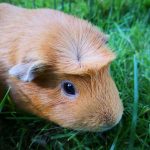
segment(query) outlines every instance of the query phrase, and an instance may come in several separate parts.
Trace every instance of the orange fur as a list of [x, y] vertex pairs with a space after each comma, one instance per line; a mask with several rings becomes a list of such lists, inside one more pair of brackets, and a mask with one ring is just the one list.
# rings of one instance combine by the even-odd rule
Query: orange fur
[[[57, 123], [62, 126], [70, 128], [94, 131], [102, 131], [112, 127], [113, 126], [118, 123], [122, 115], [123, 107], [119, 97], [117, 89], [108, 72], [109, 64], [115, 57], [114, 53], [110, 51], [106, 44], [107, 38], [98, 28], [85, 21], [58, 11], [46, 9], [31, 10], [17, 7], [7, 4], [0, 4], [0, 74], [1, 72], [0, 78], [4, 81], [7, 86], [11, 86], [11, 94], [17, 104], [24, 109], [28, 110], [42, 117]], [[74, 100], [70, 100], [69, 98], [62, 94], [60, 84], [62, 80], [68, 80], [74, 83], [79, 95]]]

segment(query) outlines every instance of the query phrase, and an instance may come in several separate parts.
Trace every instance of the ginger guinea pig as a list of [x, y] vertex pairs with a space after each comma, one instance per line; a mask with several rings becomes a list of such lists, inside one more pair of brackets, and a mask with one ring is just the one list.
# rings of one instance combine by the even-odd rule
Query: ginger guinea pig
[[109, 73], [109, 66], [111, 62], [115, 57], [115, 55], [106, 45], [107, 38], [99, 29], [88, 22], [66, 14], [55, 10], [45, 9], [38, 9], [34, 10], [21, 8], [6, 4], [0, 4], [0, 78], [7, 87], [11, 87], [10, 93], [14, 101], [22, 108], [48, 120], [55, 122], [61, 126], [78, 130], [93, 131], [103, 131], [111, 128], [118, 123], [121, 118], [123, 111], [123, 107], [116, 87]]

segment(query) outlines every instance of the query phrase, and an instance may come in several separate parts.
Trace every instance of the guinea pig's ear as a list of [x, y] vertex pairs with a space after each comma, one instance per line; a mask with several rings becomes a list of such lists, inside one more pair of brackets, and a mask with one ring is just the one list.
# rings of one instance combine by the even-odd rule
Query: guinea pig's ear
[[116, 54], [110, 50], [107, 50], [107, 49], [101, 53], [100, 54], [100, 60], [99, 60], [101, 65], [103, 66], [106, 65], [112, 61], [116, 58]]
[[15, 77], [16, 77], [21, 80], [25, 82], [31, 82], [33, 80], [43, 72], [47, 69], [47, 66], [45, 62], [38, 61], [36, 62], [31, 62], [18, 64], [14, 66], [9, 70], [9, 74]]

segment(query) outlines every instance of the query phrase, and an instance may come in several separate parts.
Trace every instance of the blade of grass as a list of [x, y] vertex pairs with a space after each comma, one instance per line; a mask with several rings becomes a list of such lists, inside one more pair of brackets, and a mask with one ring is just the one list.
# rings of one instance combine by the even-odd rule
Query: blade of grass
[[138, 90], [138, 69], [137, 64], [138, 66], [137, 60], [135, 54], [134, 57], [134, 102], [133, 106], [132, 119], [131, 127], [130, 136], [129, 146], [129, 150], [133, 150], [135, 137], [136, 133], [137, 118], [138, 108], [138, 99], [139, 95]]
[[40, 133], [36, 133], [38, 134], [32, 139], [31, 145], [30, 143], [29, 148], [30, 150], [33, 144], [34, 142], [35, 144], [35, 142], [38, 138], [38, 137], [44, 130], [45, 129], [50, 125], [48, 124], [47, 124], [38, 132]]
[[32, 7], [35, 8], [36, 8], [36, 4], [35, 0], [32, 0]]
[[17, 149], [20, 150], [22, 149], [22, 145], [25, 133], [26, 133], [26, 129], [22, 128], [22, 132], [20, 136], [20, 141], [18, 142]]
[[10, 91], [10, 86], [6, 93], [0, 104], [0, 112], [2, 112], [4, 105], [7, 99], [7, 97]]
[[119, 128], [116, 136], [110, 148], [110, 150], [114, 150], [116, 146], [118, 139], [119, 136], [121, 132], [122, 125], [120, 124], [119, 123]]

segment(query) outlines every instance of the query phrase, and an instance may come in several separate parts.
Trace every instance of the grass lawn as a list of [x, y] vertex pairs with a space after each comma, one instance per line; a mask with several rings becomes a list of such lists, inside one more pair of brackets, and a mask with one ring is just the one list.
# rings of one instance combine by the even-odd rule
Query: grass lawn
[[88, 20], [99, 27], [106, 33], [110, 35], [109, 45], [117, 54], [117, 59], [111, 64], [111, 73], [116, 83], [120, 93], [120, 96], [123, 102], [125, 108], [123, 117], [120, 123], [111, 130], [103, 133], [97, 133], [81, 132], [65, 129], [34, 116], [25, 113], [18, 110], [17, 109], [11, 100], [8, 95], [9, 91], [7, 92], [5, 97], [0, 103], [0, 150], [49, 150], [53, 149], [60, 150], [115, 150], [149, 150], [150, 148], [150, 0], [63, 0], [0, 0], [0, 2], [8, 2], [20, 6], [30, 8], [37, 7], [44, 7], [55, 8]]

